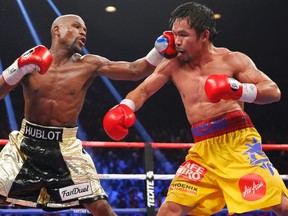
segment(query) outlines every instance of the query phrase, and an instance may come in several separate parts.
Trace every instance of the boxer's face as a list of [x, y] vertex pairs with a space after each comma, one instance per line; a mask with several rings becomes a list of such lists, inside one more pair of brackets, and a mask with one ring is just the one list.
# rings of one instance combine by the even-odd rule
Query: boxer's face
[[87, 29], [83, 20], [77, 16], [73, 17], [65, 18], [64, 22], [59, 25], [59, 33], [61, 40], [67, 47], [69, 49], [73, 52], [81, 52], [86, 43], [86, 39]]
[[197, 57], [201, 51], [203, 47], [203, 40], [202, 33], [199, 38], [195, 29], [190, 27], [189, 23], [187, 19], [176, 19], [174, 23], [173, 22], [172, 31], [174, 32], [175, 36], [175, 40], [176, 48], [179, 53], [178, 56], [182, 61], [187, 62], [188, 62]]

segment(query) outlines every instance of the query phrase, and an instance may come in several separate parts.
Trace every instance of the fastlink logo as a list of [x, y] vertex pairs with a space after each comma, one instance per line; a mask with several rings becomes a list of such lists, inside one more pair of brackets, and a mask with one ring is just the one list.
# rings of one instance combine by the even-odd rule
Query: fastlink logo
[[242, 195], [242, 197], [244, 200], [253, 201], [258, 200], [265, 196], [266, 192], [266, 183], [263, 178], [259, 175], [255, 174], [248, 174], [244, 176], [239, 180], [239, 188]]
[[183, 163], [182, 164], [178, 169], [175, 176], [187, 179], [194, 182], [201, 181], [206, 173], [207, 173], [207, 169], [202, 166], [201, 166], [192, 160], [188, 160]]
[[153, 171], [148, 171], [146, 174], [146, 183], [147, 199], [147, 206], [149, 207], [153, 207], [155, 202], [154, 197], [154, 175]]
[[180, 191], [186, 193], [188, 193], [192, 195], [197, 195], [198, 193], [198, 188], [196, 187], [181, 183], [174, 183], [170, 185], [169, 190], [175, 190]]
[[92, 188], [90, 182], [88, 183], [84, 183], [70, 186], [59, 189], [59, 193], [62, 200], [63, 201], [74, 199], [76, 198], [85, 196], [93, 194], [92, 193]]

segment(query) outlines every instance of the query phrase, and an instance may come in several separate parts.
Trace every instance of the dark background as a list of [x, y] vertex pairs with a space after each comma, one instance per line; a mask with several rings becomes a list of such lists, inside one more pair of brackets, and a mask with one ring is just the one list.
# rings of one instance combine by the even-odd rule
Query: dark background
[[[246, 104], [246, 109], [263, 138], [263, 143], [288, 143], [287, 122], [288, 110], [287, 69], [286, 64], [288, 57], [287, 53], [288, 43], [287, 23], [288, 19], [288, 0], [198, 0], [197, 2], [204, 3], [216, 13], [222, 14], [222, 18], [216, 22], [220, 33], [215, 45], [219, 47], [223, 46], [235, 51], [240, 51], [251, 57], [259, 69], [263, 71], [278, 84], [282, 92], [281, 102], [265, 105]], [[62, 14], [74, 13], [81, 16], [84, 20], [88, 29], [88, 38], [86, 47], [89, 52], [103, 56], [115, 61], [120, 60], [132, 61], [144, 56], [150, 51], [156, 38], [169, 28], [168, 23], [170, 13], [177, 5], [188, 1], [178, 0], [52, 0]], [[53, 21], [57, 16], [46, 0], [0, 0], [0, 58], [3, 68], [7, 67], [25, 51], [35, 45], [34, 41], [17, 3], [23, 3], [43, 45], [50, 46], [50, 27]], [[155, 142], [193, 142], [180, 97], [174, 85], [169, 82], [164, 87], [146, 102], [142, 109], [137, 112], [137, 118]], [[102, 123], [103, 115], [112, 107], [118, 103], [99, 76], [89, 89], [79, 120], [84, 129], [88, 140], [105, 141], [112, 141], [103, 130]], [[107, 148], [94, 148], [89, 152], [94, 160], [98, 173], [124, 173], [133, 174], [144, 173], [143, 166], [143, 149]], [[134, 208], [141, 207], [141, 200], [135, 201], [134, 194], [144, 194], [145, 188], [142, 181], [114, 181], [102, 181], [103, 187], [109, 196], [109, 201], [113, 207], [122, 208], [130, 207]], [[155, 161], [154, 173], [173, 173], [183, 160], [187, 153], [187, 149], [162, 149], [154, 153]], [[288, 151], [268, 151], [267, 154], [271, 161], [281, 174], [288, 172]], [[23, 117], [23, 101], [21, 85], [14, 90], [10, 94], [17, 122], [19, 126]], [[10, 131], [4, 100], [0, 100], [0, 139], [7, 139]], [[131, 90], [141, 82], [117, 81], [111, 81], [123, 98]], [[168, 182], [162, 183], [155, 188], [156, 207], [160, 205], [168, 187]], [[144, 141], [133, 126], [124, 141]], [[107, 14], [103, 9], [109, 5], [115, 5], [118, 9], [117, 13]], [[115, 191], [120, 194], [115, 197]]]
[[[253, 120], [256, 127], [263, 136], [263, 142], [282, 143], [287, 143], [287, 69], [286, 65], [287, 59], [287, 42], [288, 0], [210, 0], [200, 1], [196, 2], [204, 3], [216, 13], [222, 13], [222, 18], [216, 22], [220, 33], [215, 46], [224, 46], [232, 50], [244, 52], [253, 59], [257, 67], [273, 79], [279, 86], [282, 92], [282, 98], [280, 102], [262, 106], [253, 104], [246, 105], [246, 110]], [[165, 30], [169, 29], [168, 22], [170, 13], [177, 5], [188, 1], [176, 0], [61, 0], [53, 0], [54, 3], [62, 14], [72, 13], [80, 15], [84, 20], [88, 29], [88, 39], [86, 47], [89, 52], [104, 56], [112, 60], [126, 60], [131, 61], [146, 55], [153, 46], [155, 39]], [[178, 92], [172, 83], [168, 83], [161, 90], [148, 100], [142, 109], [137, 112], [138, 119], [156, 142], [168, 142], [172, 141], [187, 142], [191, 141], [190, 130]], [[36, 45], [25, 22], [16, 0], [0, 0], [0, 56], [3, 68], [7, 67], [25, 51]], [[118, 103], [99, 77], [93, 84], [87, 95], [84, 107], [79, 119], [90, 140], [110, 140], [103, 131], [102, 124], [102, 119], [107, 110]], [[50, 25], [57, 16], [46, 0], [23, 0], [22, 2], [29, 15], [42, 43], [50, 47]], [[21, 86], [10, 93], [18, 124], [23, 117], [23, 103]], [[117, 81], [111, 81], [123, 97], [141, 82]], [[7, 118], [4, 100], [0, 100], [0, 107], [2, 131]], [[141, 140], [134, 128], [125, 141]], [[104, 8], [109, 5], [115, 5], [119, 10], [112, 14], [105, 13]], [[6, 133], [1, 138], [6, 138]], [[162, 132], [162, 136], [156, 136]]]

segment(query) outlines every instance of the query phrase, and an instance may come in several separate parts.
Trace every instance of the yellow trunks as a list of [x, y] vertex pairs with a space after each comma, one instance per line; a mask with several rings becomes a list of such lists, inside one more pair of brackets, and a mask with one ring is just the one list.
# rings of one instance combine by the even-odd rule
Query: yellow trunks
[[166, 200], [187, 206], [198, 206], [192, 211], [188, 213], [192, 215], [209, 215], [217, 213], [226, 205], [230, 214], [239, 213], [260, 209], [264, 209], [275, 205], [280, 204], [283, 191], [288, 195], [287, 190], [281, 178], [278, 173], [262, 150], [261, 137], [251, 122], [250, 118], [243, 111], [237, 111], [222, 116], [198, 123], [192, 126], [192, 130], [195, 143], [190, 149], [184, 163], [182, 163], [176, 173], [175, 177], [171, 182]]

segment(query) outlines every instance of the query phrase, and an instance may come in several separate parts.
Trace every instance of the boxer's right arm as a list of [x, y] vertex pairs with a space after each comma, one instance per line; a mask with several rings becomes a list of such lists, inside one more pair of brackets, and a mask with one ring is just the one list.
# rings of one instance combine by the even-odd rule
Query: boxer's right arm
[[27, 51], [23, 54], [16, 60], [15, 59], [14, 63], [5, 70], [4, 70], [2, 74], [2, 78], [0, 78], [0, 99], [3, 99], [21, 80], [26, 74], [31, 73], [35, 70], [36, 70], [41, 74], [42, 74], [46, 73], [52, 62], [52, 55], [48, 49], [45, 46], [39, 45]]
[[228, 76], [229, 75], [221, 74], [213, 74], [207, 77], [204, 87], [207, 97], [210, 102], [215, 103], [219, 102], [221, 99], [228, 100], [238, 100], [250, 103], [253, 103], [256, 99], [258, 94], [258, 90], [255, 84], [251, 83], [241, 83], [233, 78]]
[[48, 49], [45, 46], [39, 45], [27, 51], [23, 54], [16, 60], [15, 60], [13, 64], [3, 71], [2, 76], [3, 79], [7, 85], [12, 86], [16, 85], [26, 74], [31, 73], [35, 70], [36, 70], [41, 74], [42, 74], [46, 73], [52, 62], [52, 55]]

